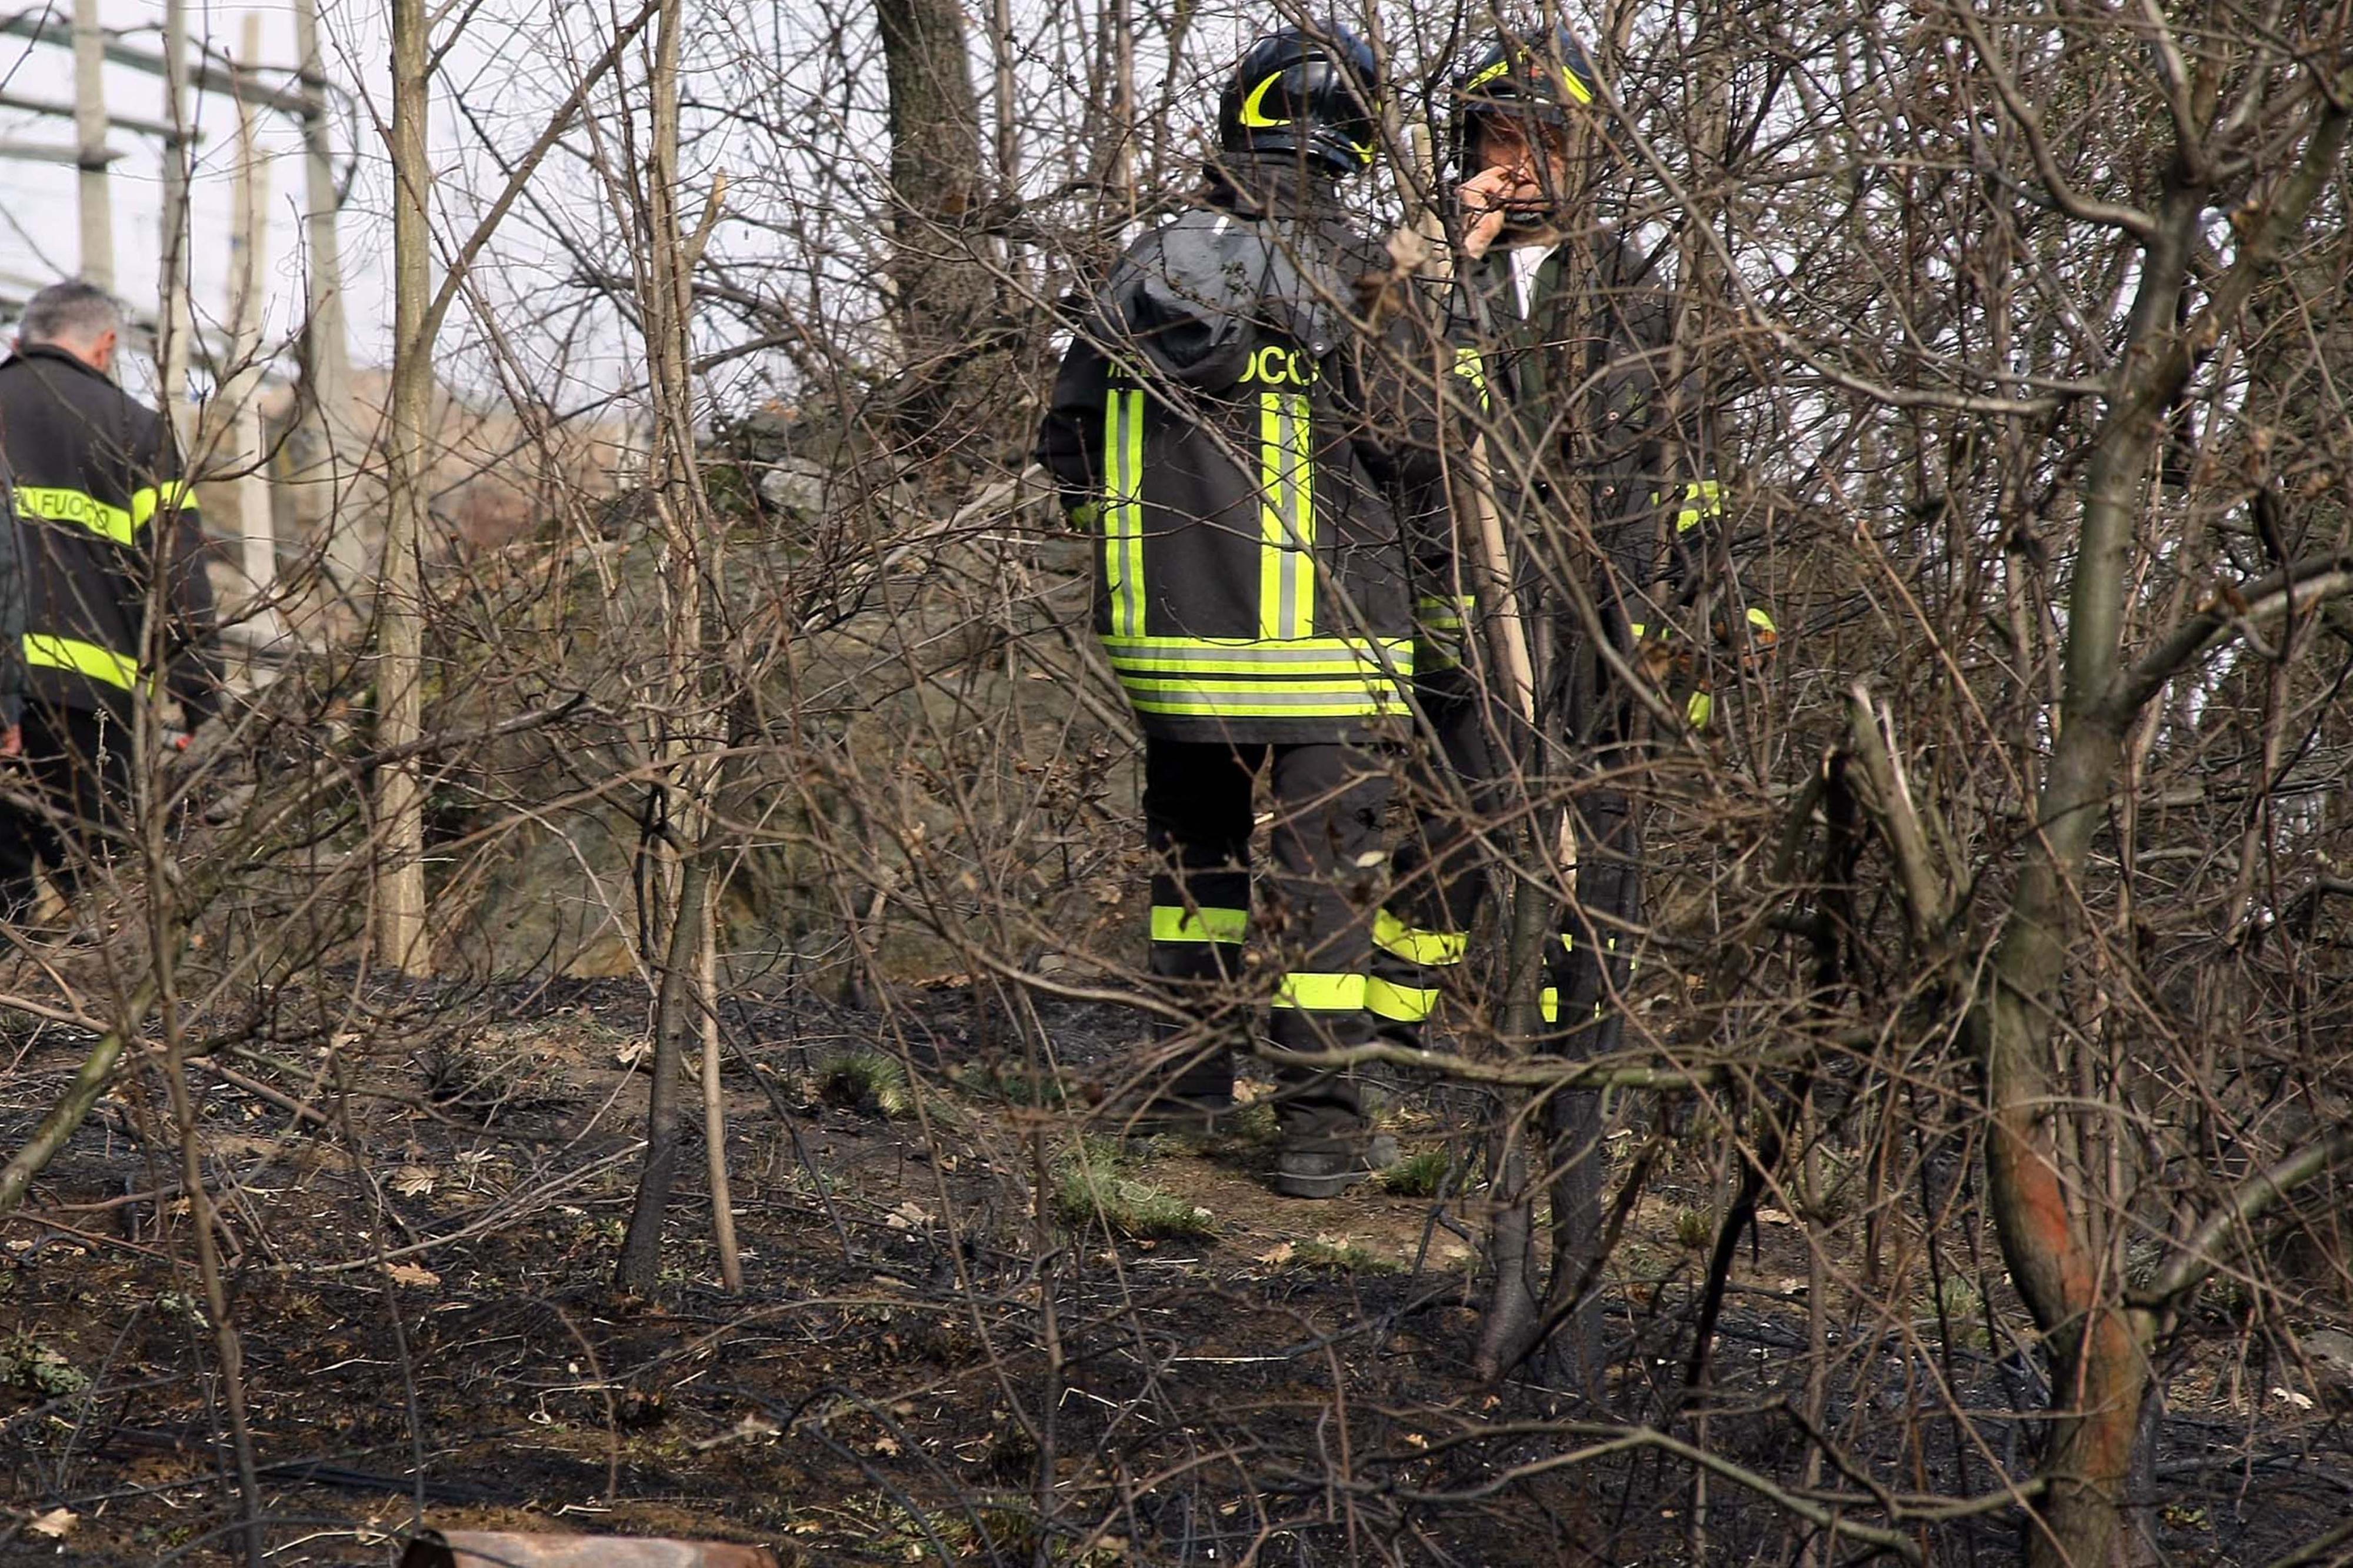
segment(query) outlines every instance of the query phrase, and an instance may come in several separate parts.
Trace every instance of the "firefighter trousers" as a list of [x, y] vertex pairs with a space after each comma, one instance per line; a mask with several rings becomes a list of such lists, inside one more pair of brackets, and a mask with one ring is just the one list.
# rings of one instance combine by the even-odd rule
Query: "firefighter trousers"
[[[1513, 815], [1504, 749], [1515, 723], [1462, 667], [1442, 665], [1417, 679], [1416, 698], [1429, 730], [1408, 771], [1414, 821], [1398, 846], [1388, 901], [1377, 920], [1369, 1005], [1384, 1034], [1414, 1046], [1450, 989], [1460, 991], [1472, 922], [1491, 887], [1492, 835]], [[1561, 911], [1555, 940], [1546, 944], [1539, 993], [1544, 1049], [1578, 1057], [1616, 1049], [1623, 1033], [1619, 1004], [1631, 977], [1631, 943], [1641, 917], [1643, 889], [1638, 825], [1628, 795], [1608, 782], [1631, 757], [1613, 736], [1588, 736], [1578, 750], [1588, 779], [1576, 793], [1570, 814], [1577, 860], [1574, 896]]]
[[70, 901], [88, 874], [101, 868], [109, 858], [105, 833], [123, 821], [132, 795], [131, 739], [128, 725], [110, 711], [32, 702], [26, 705], [21, 721], [23, 750], [11, 792], [29, 797], [25, 805], [0, 801], [0, 920], [20, 925], [34, 913], [37, 897], [37, 873], [45, 867], [54, 887]]
[[[1390, 780], [1377, 752], [1347, 743], [1228, 743], [1176, 742], [1146, 737], [1144, 807], [1154, 868], [1151, 884], [1151, 969], [1197, 1018], [1228, 1021], [1227, 1040], [1240, 1033], [1252, 1004], [1239, 988], [1245, 946], [1254, 924], [1280, 955], [1268, 1035], [1277, 1047], [1311, 1051], [1363, 1043], [1373, 1036], [1366, 1001], [1372, 936], [1367, 921], [1388, 871], [1380, 826], [1390, 795]], [[1303, 1148], [1361, 1132], [1366, 1119], [1354, 1076], [1278, 1066], [1277, 1118], [1286, 1144]], [[1170, 1092], [1206, 1099], [1230, 1092], [1233, 1068], [1230, 1043], [1210, 1046], [1185, 1066]], [[1272, 795], [1271, 869], [1255, 919], [1250, 848], [1256, 783], [1266, 773]]]

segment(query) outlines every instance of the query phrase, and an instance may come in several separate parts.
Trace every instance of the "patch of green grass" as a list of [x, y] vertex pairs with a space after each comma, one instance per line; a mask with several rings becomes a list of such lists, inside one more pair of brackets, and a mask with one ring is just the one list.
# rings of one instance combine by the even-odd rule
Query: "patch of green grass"
[[1280, 1131], [1272, 1099], [1260, 1099], [1241, 1105], [1220, 1123], [1221, 1134], [1229, 1146], [1254, 1150], [1273, 1148], [1280, 1141]]
[[1210, 1233], [1214, 1217], [1209, 1212], [1134, 1175], [1134, 1162], [1109, 1140], [1086, 1138], [1055, 1163], [1053, 1204], [1059, 1219], [1076, 1229], [1103, 1225], [1119, 1237], [1137, 1240], [1200, 1237]]
[[55, 1397], [79, 1393], [90, 1387], [90, 1378], [57, 1352], [22, 1332], [0, 1340], [0, 1386], [16, 1387], [31, 1394]]
[[[1987, 1341], [1984, 1298], [1973, 1280], [1958, 1276], [1947, 1276], [1942, 1280], [1939, 1293], [1944, 1319], [1956, 1343], [1983, 1347]], [[1932, 1317], [1936, 1311], [1936, 1300], [1932, 1299], [1928, 1310]]]
[[1351, 1274], [1398, 1272], [1400, 1266], [1397, 1260], [1368, 1250], [1350, 1238], [1321, 1237], [1294, 1244], [1291, 1261], [1295, 1267], [1329, 1269]]
[[955, 1069], [949, 1079], [957, 1090], [977, 1099], [1029, 1109], [1053, 1109], [1067, 1103], [1067, 1089], [1058, 1077], [1050, 1076], [1040, 1079], [1017, 1068], [970, 1063]]
[[1450, 1152], [1441, 1145], [1415, 1152], [1377, 1173], [1373, 1182], [1381, 1190], [1396, 1195], [1423, 1198], [1436, 1197], [1451, 1166]]
[[1683, 1247], [1694, 1251], [1706, 1249], [1710, 1245], [1715, 1235], [1715, 1222], [1709, 1215], [1695, 1209], [1686, 1208], [1679, 1211], [1674, 1221], [1674, 1231], [1677, 1241]]
[[896, 1120], [913, 1113], [914, 1100], [902, 1063], [880, 1050], [860, 1049], [828, 1059], [818, 1068], [817, 1089], [827, 1102], [865, 1113]]

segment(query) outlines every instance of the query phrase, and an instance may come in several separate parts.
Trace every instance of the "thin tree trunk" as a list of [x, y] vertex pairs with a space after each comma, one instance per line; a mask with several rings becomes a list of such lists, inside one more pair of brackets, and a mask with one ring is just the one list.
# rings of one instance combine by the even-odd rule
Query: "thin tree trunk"
[[[420, 551], [427, 504], [427, 432], [433, 393], [433, 345], [426, 320], [430, 291], [427, 217], [432, 175], [427, 154], [428, 44], [425, 0], [392, 0], [392, 24], [395, 340], [387, 446], [388, 508], [377, 608], [377, 740], [382, 748], [407, 747], [421, 734], [421, 616], [418, 600]], [[423, 974], [430, 969], [430, 948], [426, 928], [421, 763], [413, 756], [386, 765], [378, 779], [375, 949], [380, 962], [405, 974]]]
[[[2028, 1549], [2029, 1568], [2105, 1568], [2115, 1551], [2147, 1380], [2154, 1317], [2127, 1305], [2094, 1236], [2092, 1211], [2122, 1202], [2103, 1171], [2071, 1167], [2058, 1107], [2067, 1101], [2057, 1032], [2082, 874], [2095, 830], [2106, 818], [2127, 734], [2142, 700], [2123, 678], [2121, 653], [2130, 560], [2162, 418], [2191, 372], [2197, 346], [2179, 325], [2179, 305], [2208, 195], [2187, 154], [2177, 160], [2147, 247], [2121, 370], [2085, 472], [2084, 519], [2068, 604], [2063, 714], [2008, 922], [1968, 1023], [1984, 1066], [1989, 1116], [1988, 1201], [2012, 1277], [2052, 1350], [2053, 1422], [2040, 1472], [2047, 1489]], [[2266, 213], [2246, 226], [2247, 241], [2203, 313], [2208, 324], [2228, 326], [2338, 167], [2347, 137], [2348, 110], [2323, 102], [2302, 162]]]
[[187, 383], [190, 318], [187, 296], [188, 261], [188, 136], [186, 127], [186, 23], [185, 0], [167, 0], [164, 30], [165, 100], [164, 123], [172, 128], [164, 149], [162, 214], [161, 298], [159, 301], [157, 363], [164, 416], [178, 451], [189, 450]]
[[709, 693], [713, 653], [704, 646], [709, 580], [718, 542], [698, 462], [691, 397], [691, 288], [693, 268], [720, 210], [724, 180], [716, 184], [695, 234], [687, 236], [680, 214], [678, 71], [684, 24], [680, 5], [662, 6], [649, 79], [652, 137], [639, 202], [644, 240], [639, 273], [655, 426], [651, 476], [663, 536], [663, 583], [668, 616], [663, 725], [654, 748], [665, 763], [665, 853], [675, 857], [657, 1009], [647, 1158], [618, 1272], [622, 1288], [647, 1295], [659, 1279], [660, 1226], [676, 1175], [680, 1081], [690, 1027], [702, 1043], [704, 1105], [710, 1134], [714, 1237], [729, 1289], [741, 1289], [725, 1173], [724, 1121], [718, 1100], [715, 968], [710, 795], [719, 778], [718, 764], [704, 753], [707, 740], [720, 727], [721, 709]]
[[741, 1293], [744, 1285], [733, 1217], [731, 1184], [728, 1173], [726, 1121], [721, 1073], [722, 1031], [718, 1011], [715, 899], [709, 899], [700, 921], [702, 931], [697, 970], [702, 1030], [702, 1082], [708, 1183], [712, 1210], [713, 1239], [723, 1284], [731, 1293]]
[[691, 995], [710, 872], [710, 855], [697, 852], [686, 857], [678, 876], [679, 897], [662, 963], [649, 1089], [647, 1155], [617, 1272], [617, 1283], [624, 1290], [641, 1297], [650, 1297], [659, 1280], [662, 1225], [676, 1176], [679, 1151], [680, 1096], [684, 1038], [689, 1020], [698, 1016]]

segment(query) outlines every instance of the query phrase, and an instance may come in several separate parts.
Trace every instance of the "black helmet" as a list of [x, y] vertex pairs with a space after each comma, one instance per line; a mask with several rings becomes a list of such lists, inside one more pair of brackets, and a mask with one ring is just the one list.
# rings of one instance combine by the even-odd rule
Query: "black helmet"
[[1312, 28], [1285, 26], [1257, 40], [1244, 55], [1220, 100], [1219, 117], [1219, 145], [1228, 155], [1303, 154], [1320, 161], [1340, 174], [1356, 173], [1373, 163], [1378, 137], [1375, 106], [1381, 87], [1380, 68], [1372, 49], [1349, 29], [1335, 22]]
[[1600, 77], [1582, 42], [1567, 26], [1556, 26], [1546, 39], [1526, 39], [1506, 30], [1492, 37], [1454, 82], [1451, 127], [1456, 169], [1463, 178], [1477, 172], [1470, 166], [1472, 125], [1480, 116], [1493, 114], [1528, 118], [1553, 124], [1566, 124], [1569, 104], [1585, 106], [1596, 103]]

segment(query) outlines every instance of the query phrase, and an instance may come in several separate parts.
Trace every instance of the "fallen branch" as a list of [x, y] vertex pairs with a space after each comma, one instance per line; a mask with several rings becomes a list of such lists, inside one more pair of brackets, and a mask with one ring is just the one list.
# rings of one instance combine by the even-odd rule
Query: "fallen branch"
[[1577, 1435], [1596, 1434], [1600, 1439], [1584, 1447], [1508, 1468], [1478, 1486], [1461, 1492], [1428, 1492], [1401, 1489], [1388, 1494], [1409, 1502], [1447, 1506], [1476, 1500], [1554, 1470], [1590, 1463], [1630, 1449], [1651, 1448], [1676, 1457], [1718, 1478], [1748, 1489], [1835, 1536], [1842, 1534], [1918, 1563], [1923, 1558], [1915, 1542], [1901, 1531], [1860, 1523], [1844, 1518], [1839, 1506], [1814, 1501], [1717, 1454], [1647, 1427], [1590, 1427], [1579, 1426], [1568, 1429]]
[[2258, 1218], [2296, 1187], [2326, 1173], [2337, 1163], [2353, 1158], [2353, 1127], [2338, 1129], [2320, 1142], [2294, 1153], [2242, 1182], [2224, 1203], [2179, 1245], [2172, 1260], [2146, 1290], [2126, 1295], [2127, 1305], [2147, 1311], [2164, 1311], [2205, 1280], [2221, 1265], [2221, 1250], [2229, 1234]]
[[[1722, 1081], [1726, 1069], [1708, 1067], [1676, 1068], [1612, 1064], [1605, 1058], [1579, 1061], [1527, 1059], [1506, 1062], [1485, 1062], [1451, 1053], [1417, 1049], [1386, 1042], [1374, 1043], [1317, 1051], [1285, 1050], [1261, 1046], [1259, 1054], [1272, 1065], [1330, 1070], [1377, 1064], [1413, 1068], [1463, 1081], [1521, 1088], [1563, 1089], [1657, 1089], [1695, 1088]], [[1746, 1064], [1754, 1068], [1767, 1062], [1753, 1060]]]

